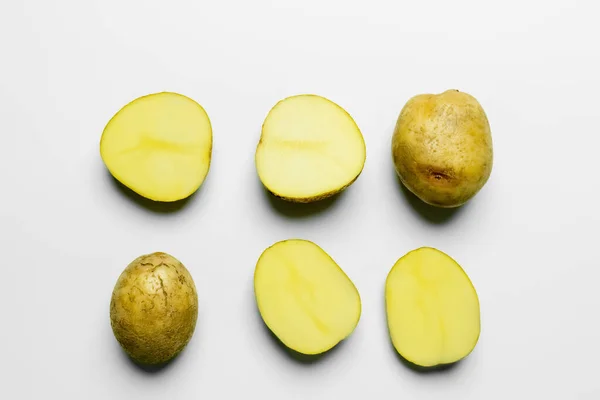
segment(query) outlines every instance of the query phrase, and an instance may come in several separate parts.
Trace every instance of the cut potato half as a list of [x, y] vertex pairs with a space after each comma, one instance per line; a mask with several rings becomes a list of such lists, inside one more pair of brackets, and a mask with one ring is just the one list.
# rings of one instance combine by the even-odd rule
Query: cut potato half
[[256, 150], [255, 161], [259, 178], [265, 187], [276, 196], [290, 201], [306, 203], [326, 198], [340, 192], [354, 182], [362, 171], [366, 157], [366, 148], [363, 136], [353, 118], [341, 107], [328, 99], [315, 95], [297, 95], [281, 100], [269, 112], [263, 124], [261, 136]]
[[461, 267], [451, 257], [440, 251], [426, 246], [410, 252], [398, 260], [389, 273], [385, 285], [386, 312], [390, 336], [394, 347], [402, 357], [414, 365], [425, 368], [454, 363], [464, 358], [472, 352], [478, 341], [480, 333], [480, 308], [477, 293], [469, 278]]
[[212, 130], [208, 115], [202, 107], [192, 99], [180, 94], [168, 92], [161, 92], [137, 98], [125, 106], [113, 116], [104, 129], [100, 144], [100, 152], [103, 161], [113, 177], [127, 187], [142, 196], [155, 201], [170, 202], [184, 199], [192, 194], [200, 187], [208, 173], [211, 159], [212, 147]]
[[254, 278], [255, 295], [259, 311], [266, 325], [283, 344], [296, 352], [307, 355], [316, 355], [326, 352], [351, 335], [359, 321], [361, 313], [361, 300], [358, 292], [352, 281], [328, 254], [316, 244], [306, 240], [292, 239], [276, 243], [264, 251], [257, 262]]

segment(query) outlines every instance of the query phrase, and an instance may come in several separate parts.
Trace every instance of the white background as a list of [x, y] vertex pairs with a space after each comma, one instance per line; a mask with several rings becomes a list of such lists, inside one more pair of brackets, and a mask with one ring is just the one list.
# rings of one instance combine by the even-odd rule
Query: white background
[[[7, 0], [0, 2], [0, 148], [1, 197], [0, 384], [3, 399], [362, 399], [599, 399], [600, 315], [598, 240], [600, 183], [598, 174], [600, 66], [598, 3], [592, 0], [415, 1], [367, 0], [230, 1]], [[99, 157], [99, 139], [104, 126], [117, 110], [138, 96], [164, 90], [180, 92], [198, 101], [208, 111], [215, 132], [211, 170], [201, 190], [179, 209], [154, 206], [118, 189]], [[474, 200], [453, 213], [428, 208], [401, 189], [391, 164], [390, 137], [398, 112], [412, 95], [451, 88], [469, 92], [481, 102], [491, 122], [495, 156], [492, 178]], [[273, 242], [293, 236], [316, 241], [338, 262], [358, 287], [363, 301], [363, 314], [355, 333], [334, 352], [309, 365], [294, 361], [274, 343], [257, 315], [252, 289], [253, 270], [260, 253]], [[360, 179], [335, 201], [312, 207], [291, 207], [266, 196], [252, 163], [261, 125], [269, 109], [282, 97], [300, 93], [318, 93], [346, 107], [362, 129], [367, 145], [367, 161]], [[437, 247], [454, 257], [469, 274], [481, 298], [482, 335], [474, 352], [454, 369], [430, 374], [415, 373], [399, 362], [390, 344], [384, 315], [383, 284], [388, 271], [401, 255], [422, 245]], [[124, 267], [139, 254], [168, 251], [189, 267], [199, 291], [199, 323], [191, 343], [177, 360], [161, 371], [147, 372], [130, 363], [119, 348], [109, 325], [109, 302], [114, 283]]]

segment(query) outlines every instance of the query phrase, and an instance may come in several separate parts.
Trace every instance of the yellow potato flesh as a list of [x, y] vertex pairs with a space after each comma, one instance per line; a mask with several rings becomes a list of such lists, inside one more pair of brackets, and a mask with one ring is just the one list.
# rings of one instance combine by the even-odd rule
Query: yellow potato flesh
[[330, 256], [317, 245], [309, 241], [294, 239], [276, 243], [264, 251], [257, 263], [254, 279], [255, 295], [259, 311], [267, 327], [289, 348], [299, 353], [310, 355], [323, 353], [332, 348], [351, 334], [357, 325], [361, 314], [361, 302], [359, 294], [354, 284]]
[[438, 250], [425, 247], [410, 252], [398, 260], [391, 270], [387, 278], [385, 288], [386, 309], [389, 331], [393, 345], [400, 355], [408, 361], [418, 366], [429, 367], [457, 362], [467, 356], [474, 348], [480, 335], [480, 308], [477, 294], [470, 280], [462, 268], [451, 257]]
[[316, 95], [299, 95], [284, 99], [275, 105], [265, 119], [255, 157], [257, 171], [260, 179], [267, 189], [279, 197], [298, 202], [310, 202], [328, 197], [341, 191], [357, 179], [363, 168], [366, 157], [366, 148], [362, 134], [351, 116], [341, 107], [327, 99]]
[[199, 188], [208, 173], [212, 149], [212, 129], [208, 116], [203, 108], [190, 98], [176, 93], [162, 92], [138, 98], [125, 106], [110, 120], [103, 132], [100, 147], [101, 156], [110, 173], [121, 183], [142, 196], [152, 200], [168, 202], [180, 200], [189, 196]]

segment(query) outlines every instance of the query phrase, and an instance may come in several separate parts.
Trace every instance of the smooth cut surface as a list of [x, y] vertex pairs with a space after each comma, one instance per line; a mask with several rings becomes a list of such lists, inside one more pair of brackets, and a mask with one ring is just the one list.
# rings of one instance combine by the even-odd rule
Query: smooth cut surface
[[328, 254], [316, 244], [306, 240], [292, 239], [276, 243], [264, 251], [257, 262], [254, 278], [255, 295], [259, 311], [267, 327], [290, 349], [303, 354], [314, 355], [326, 352], [350, 335], [358, 324], [361, 313], [361, 300], [358, 292], [352, 281]]
[[138, 257], [128, 265], [119, 277], [113, 291], [110, 304], [110, 322], [115, 337], [123, 349], [135, 362], [145, 365], [154, 365], [166, 363], [178, 355], [186, 346], [194, 333], [198, 316], [198, 301], [196, 287], [191, 275], [181, 262], [169, 254], [157, 252]]
[[341, 107], [328, 99], [315, 95], [297, 95], [281, 100], [269, 112], [263, 124], [261, 136], [255, 155], [256, 168], [261, 181], [268, 190], [278, 197], [297, 202], [309, 202], [325, 198], [340, 192], [354, 182], [362, 171], [366, 157], [366, 146], [361, 132], [352, 117]]
[[386, 308], [389, 331], [393, 345], [400, 355], [408, 361], [420, 367], [430, 367], [457, 362], [467, 356], [474, 348], [480, 335], [480, 308], [477, 294], [470, 280], [462, 268], [451, 257], [440, 251], [426, 246], [410, 252], [398, 260], [388, 275], [385, 287]]
[[156, 201], [169, 202], [180, 200], [189, 196], [199, 188], [209, 171], [212, 149], [212, 128], [207, 114], [203, 108], [193, 100], [180, 94], [168, 92], [162, 92], [141, 97], [131, 102], [121, 109], [109, 122], [103, 132], [100, 147], [101, 156], [110, 173], [121, 183], [142, 196]]

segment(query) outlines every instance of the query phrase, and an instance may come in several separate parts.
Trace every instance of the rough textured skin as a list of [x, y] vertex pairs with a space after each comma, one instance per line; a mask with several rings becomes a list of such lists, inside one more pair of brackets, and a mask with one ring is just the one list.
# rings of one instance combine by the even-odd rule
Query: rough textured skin
[[424, 94], [415, 96], [408, 101], [401, 111], [396, 124], [392, 139], [392, 154], [396, 172], [405, 186], [424, 202], [434, 206], [449, 208], [462, 205], [475, 196], [488, 180], [491, 173], [493, 162], [493, 150], [490, 126], [486, 114], [477, 100], [469, 94], [452, 89], [439, 94]]
[[167, 362], [181, 352], [192, 337], [197, 322], [198, 308], [197, 292], [191, 275], [181, 262], [167, 254], [159, 252], [141, 256], [129, 264], [120, 276], [114, 288], [110, 305], [110, 319], [114, 335], [121, 346], [130, 357], [138, 363], [146, 365], [155, 365]]

